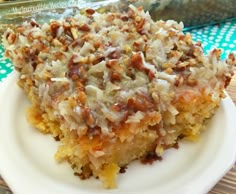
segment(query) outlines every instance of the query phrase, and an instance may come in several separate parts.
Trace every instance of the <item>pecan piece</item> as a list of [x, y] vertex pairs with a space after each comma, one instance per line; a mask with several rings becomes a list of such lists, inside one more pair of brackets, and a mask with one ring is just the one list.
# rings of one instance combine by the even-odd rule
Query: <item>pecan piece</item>
[[142, 58], [140, 53], [137, 53], [131, 56], [131, 66], [132, 66], [138, 69], [138, 70], [142, 70], [141, 71], [145, 69], [143, 63]]
[[31, 20], [30, 23], [32, 27], [39, 27], [39, 25], [33, 20]]
[[93, 115], [90, 109], [85, 107], [85, 108], [82, 109], [82, 117], [87, 125], [90, 126], [94, 125], [95, 124], [95, 120]]
[[111, 59], [119, 59], [121, 54], [119, 50], [115, 50], [115, 51], [110, 52], [107, 57]]
[[134, 99], [134, 97], [129, 99], [127, 105], [127, 106], [129, 109], [133, 109], [135, 112], [138, 111], [142, 111], [144, 112], [148, 110], [152, 110], [154, 107], [154, 105], [152, 101], [151, 97], [146, 94], [142, 93], [138, 94]]
[[228, 88], [227, 87], [229, 84], [231, 80], [231, 77], [227, 76], [226, 75], [225, 80], [224, 88]]
[[97, 64], [106, 59], [105, 58], [103, 55], [104, 54], [97, 53], [99, 54], [96, 54], [94, 59], [91, 61], [93, 65]]
[[184, 81], [183, 75], [179, 74], [174, 84], [177, 88], [178, 87], [182, 85], [183, 85]]
[[129, 19], [128, 15], [122, 15], [121, 18], [122, 21], [128, 21]]
[[86, 13], [89, 15], [93, 15], [95, 12], [95, 10], [94, 10], [90, 8], [91, 9], [86, 9]]
[[145, 25], [145, 19], [140, 19], [140, 21], [137, 21], [136, 19], [135, 25], [138, 32], [142, 34], [144, 23]]
[[81, 24], [83, 25], [79, 26], [79, 30], [83, 31], [88, 32], [90, 31], [90, 27], [86, 24]]
[[112, 110], [117, 112], [121, 112], [121, 111], [126, 109], [126, 106], [123, 104], [120, 103], [116, 103], [112, 105]]
[[16, 38], [16, 34], [12, 33], [6, 35], [8, 36], [6, 37], [9, 44], [13, 44], [15, 42]]
[[57, 30], [59, 29], [60, 25], [58, 22], [54, 21], [53, 21], [50, 26], [51, 32], [51, 33], [54, 39], [57, 35]]
[[195, 79], [191, 79], [190, 75], [192, 74], [188, 75], [187, 78], [186, 83], [187, 85], [192, 87], [197, 85], [198, 84], [198, 80]]
[[117, 72], [113, 71], [110, 73], [110, 78], [111, 82], [117, 81], [121, 81], [122, 76], [120, 76], [122, 75]]

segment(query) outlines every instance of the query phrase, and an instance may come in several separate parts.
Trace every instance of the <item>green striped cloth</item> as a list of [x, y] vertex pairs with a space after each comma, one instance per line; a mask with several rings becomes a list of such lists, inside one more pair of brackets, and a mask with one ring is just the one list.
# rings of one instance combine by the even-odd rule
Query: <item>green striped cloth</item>
[[[208, 52], [214, 48], [221, 48], [223, 52], [222, 51], [222, 56], [223, 60], [229, 53], [234, 53], [236, 56], [236, 20], [234, 20], [234, 21], [222, 23], [217, 25], [211, 26], [207, 26], [203, 28], [195, 29], [189, 31], [192, 35], [194, 41], [201, 41], [205, 52], [207, 53]], [[9, 60], [4, 59], [3, 56], [4, 49], [0, 46], [0, 82], [4, 80], [11, 71], [12, 71], [13, 67]]]

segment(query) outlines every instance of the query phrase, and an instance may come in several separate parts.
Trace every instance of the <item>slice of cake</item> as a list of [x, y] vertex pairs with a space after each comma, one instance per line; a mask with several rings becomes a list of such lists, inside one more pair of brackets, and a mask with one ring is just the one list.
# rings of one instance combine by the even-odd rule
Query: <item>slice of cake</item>
[[85, 13], [74, 17], [41, 25], [34, 21], [27, 22], [13, 29], [8, 29], [3, 36], [3, 43], [5, 47], [5, 55], [11, 60], [19, 74], [18, 84], [25, 92], [32, 104], [27, 113], [28, 121], [43, 133], [50, 133], [60, 144], [55, 155], [56, 160], [69, 162], [76, 175], [83, 179], [93, 176], [98, 177], [106, 188], [116, 188], [116, 177], [119, 171], [133, 160], [140, 159], [145, 162], [151, 162], [161, 156], [166, 149], [175, 146], [181, 137], [196, 140], [201, 132], [205, 127], [205, 121], [213, 116], [220, 104], [220, 100], [224, 97], [224, 89], [228, 85], [233, 73], [232, 67], [235, 63], [235, 58], [230, 54], [226, 62], [220, 60], [220, 50], [215, 49], [207, 56], [203, 55], [203, 50], [200, 43], [193, 43], [190, 34], [183, 34], [183, 24], [172, 21], [160, 21], [154, 22], [149, 15], [140, 8], [131, 7], [127, 13], [107, 13], [101, 14], [91, 9], [87, 9]]

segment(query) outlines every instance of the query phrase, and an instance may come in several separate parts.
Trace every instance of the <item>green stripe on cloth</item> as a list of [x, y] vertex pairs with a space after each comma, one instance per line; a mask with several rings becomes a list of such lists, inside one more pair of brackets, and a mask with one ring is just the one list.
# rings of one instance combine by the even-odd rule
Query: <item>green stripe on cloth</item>
[[[189, 31], [192, 35], [194, 41], [201, 41], [203, 46], [204, 50], [206, 53], [215, 48], [219, 48], [222, 49], [222, 59], [226, 58], [226, 56], [230, 53], [234, 53], [236, 56], [236, 20], [234, 20], [230, 22], [227, 22], [212, 26], [208, 26], [203, 28], [194, 29]], [[13, 67], [13, 65], [8, 61], [10, 60], [3, 59], [3, 54], [4, 50], [0, 45], [0, 82], [12, 71]]]

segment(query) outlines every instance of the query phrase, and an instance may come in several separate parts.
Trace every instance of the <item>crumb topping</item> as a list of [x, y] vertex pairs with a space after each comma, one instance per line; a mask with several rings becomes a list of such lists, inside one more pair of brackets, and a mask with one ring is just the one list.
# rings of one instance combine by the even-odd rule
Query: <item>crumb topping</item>
[[[87, 9], [85, 14], [77, 15], [75, 17], [57, 21], [52, 21], [48, 24], [38, 24], [34, 21], [27, 22], [13, 30], [9, 29], [4, 35], [3, 42], [6, 49], [6, 56], [12, 60], [20, 74], [20, 79], [34, 78], [34, 91], [40, 99], [42, 110], [51, 107], [54, 112], [54, 117], [63, 121], [61, 128], [76, 130], [79, 136], [87, 134], [91, 136], [99, 134], [113, 136], [113, 130], [123, 123], [136, 123], [144, 119], [147, 113], [153, 114], [168, 111], [173, 117], [169, 120], [173, 125], [178, 111], [172, 104], [182, 90], [187, 90], [198, 93], [206, 86], [220, 88], [219, 78], [224, 81], [226, 87], [232, 75], [232, 71], [228, 64], [235, 64], [235, 59], [233, 55], [229, 56], [227, 63], [220, 60], [220, 50], [214, 49], [209, 56], [205, 56], [200, 43], [193, 43], [190, 34], [183, 34], [183, 24], [172, 21], [153, 21], [148, 13], [131, 5], [127, 13], [107, 13], [101, 14], [92, 9]], [[213, 90], [205, 91], [206, 93]]]

